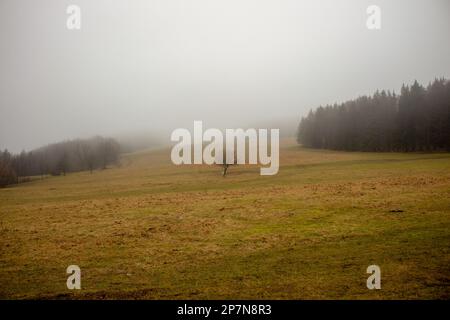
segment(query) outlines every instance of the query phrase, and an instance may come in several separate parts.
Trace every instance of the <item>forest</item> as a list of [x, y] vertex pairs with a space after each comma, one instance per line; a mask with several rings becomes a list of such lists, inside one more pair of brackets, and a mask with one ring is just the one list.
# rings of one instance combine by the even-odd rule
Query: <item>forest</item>
[[98, 136], [88, 139], [79, 139], [60, 142], [48, 145], [28, 152], [24, 151], [18, 154], [12, 154], [6, 150], [0, 152], [0, 187], [26, 181], [32, 176], [59, 175], [64, 175], [69, 172], [88, 170], [92, 173], [93, 170], [98, 168], [105, 169], [108, 165], [117, 163], [120, 150], [120, 145], [115, 139]]
[[339, 104], [320, 106], [315, 111], [311, 110], [307, 116], [302, 118], [298, 127], [297, 142], [306, 147], [337, 150], [354, 151], [392, 151], [403, 152], [426, 151], [450, 151], [450, 81], [443, 79], [436, 79], [425, 88], [416, 81], [411, 86], [403, 85], [399, 95], [389, 91], [377, 91], [371, 96], [364, 96]]

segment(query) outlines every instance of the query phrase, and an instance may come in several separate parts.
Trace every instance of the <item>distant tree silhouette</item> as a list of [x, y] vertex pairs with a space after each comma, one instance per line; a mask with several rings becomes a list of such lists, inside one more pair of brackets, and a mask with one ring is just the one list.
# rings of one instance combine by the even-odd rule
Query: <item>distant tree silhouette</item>
[[416, 81], [410, 86], [403, 85], [399, 96], [388, 91], [375, 92], [372, 96], [364, 96], [343, 103], [318, 107], [315, 111], [310, 111], [308, 115], [302, 118], [299, 124], [297, 139], [298, 143], [307, 147], [354, 151], [422, 151], [445, 150], [450, 151], [450, 81], [443, 79], [436, 79], [425, 88]]
[[3, 187], [9, 184], [12, 184], [17, 182], [17, 176], [13, 168], [12, 163], [12, 155], [6, 150], [2, 152], [0, 152], [0, 187]]
[[19, 178], [34, 176], [42, 176], [50, 174], [55, 175], [66, 175], [67, 172], [73, 172], [85, 170], [90, 170], [91, 174], [94, 169], [99, 168], [105, 169], [108, 165], [117, 163], [121, 146], [113, 139], [98, 136], [90, 139], [80, 139], [56, 143], [28, 152], [23, 151], [19, 154], [15, 155], [10, 154], [7, 150], [0, 152], [0, 187], [19, 182]]

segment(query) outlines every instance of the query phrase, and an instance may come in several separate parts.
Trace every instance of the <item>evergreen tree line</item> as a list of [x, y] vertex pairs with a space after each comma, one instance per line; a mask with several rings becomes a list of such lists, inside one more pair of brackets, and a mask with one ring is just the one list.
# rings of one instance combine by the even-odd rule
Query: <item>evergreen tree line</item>
[[64, 175], [68, 172], [72, 172], [88, 170], [92, 171], [99, 168], [106, 168], [108, 165], [117, 163], [119, 155], [120, 149], [118, 142], [111, 138], [106, 138], [98, 136], [88, 139], [79, 139], [61, 142], [53, 144], [28, 152], [23, 151], [19, 154], [12, 154], [6, 150], [0, 152], [0, 187], [24, 181], [23, 177], [51, 175]]
[[410, 86], [402, 85], [400, 95], [386, 91], [377, 92], [371, 96], [364, 96], [340, 104], [328, 105], [309, 112], [308, 116], [301, 119], [298, 129], [297, 142], [307, 147], [354, 151], [398, 151], [402, 152], [423, 151], [450, 151], [450, 81], [443, 79], [436, 79], [425, 88], [416, 81]]

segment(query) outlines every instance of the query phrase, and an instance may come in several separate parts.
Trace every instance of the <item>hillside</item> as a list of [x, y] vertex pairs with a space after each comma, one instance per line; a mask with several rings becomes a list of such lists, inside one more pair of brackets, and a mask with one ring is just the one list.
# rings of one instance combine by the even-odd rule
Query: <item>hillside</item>
[[[250, 298], [331, 299], [352, 298], [365, 299], [450, 298], [450, 154], [402, 153], [366, 153], [321, 151], [300, 148], [292, 143], [286, 143], [280, 151], [280, 172], [275, 176], [260, 176], [258, 167], [232, 166], [224, 179], [218, 166], [174, 166], [170, 161], [169, 150], [141, 152], [123, 155], [120, 167], [101, 171], [73, 173], [66, 176], [52, 177], [0, 190], [0, 298], [72, 298], [179, 299]], [[72, 264], [78, 264], [82, 271], [82, 290], [75, 292], [66, 289], [66, 267]], [[382, 290], [367, 290], [366, 285], [366, 267], [372, 264], [380, 265], [382, 272]]]

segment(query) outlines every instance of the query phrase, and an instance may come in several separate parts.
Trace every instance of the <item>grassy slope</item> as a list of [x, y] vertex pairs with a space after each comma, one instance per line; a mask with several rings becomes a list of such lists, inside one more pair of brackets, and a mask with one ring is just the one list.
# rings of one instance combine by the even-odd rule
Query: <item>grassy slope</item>
[[[0, 190], [0, 298], [192, 298], [359, 298], [450, 298], [450, 154], [383, 154], [318, 151], [289, 146], [281, 150], [281, 167], [278, 175], [270, 177], [260, 176], [258, 167], [231, 167], [229, 176], [221, 178], [219, 166], [175, 166], [170, 163], [168, 150], [148, 153], [143, 152], [125, 156], [120, 167], [90, 174], [85, 172], [50, 178]], [[72, 263], [82, 268], [82, 290], [77, 292], [67, 290], [65, 268]], [[366, 269], [369, 264], [379, 264], [382, 271], [382, 290], [367, 290], [365, 283], [367, 278]]]

